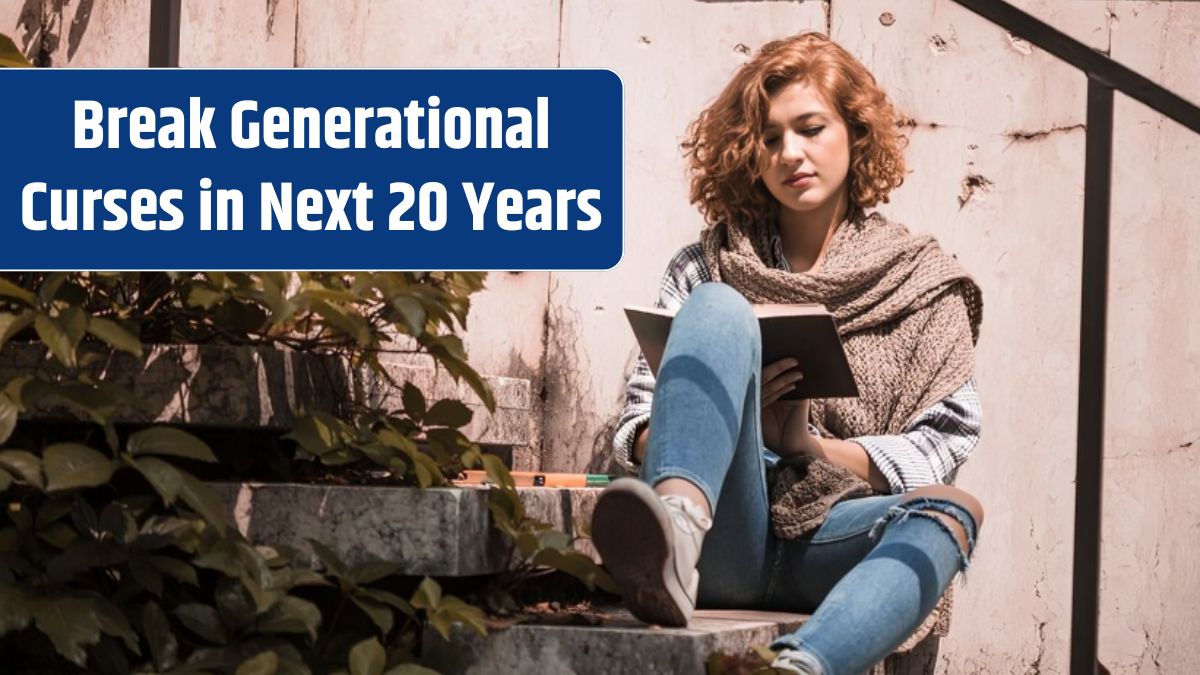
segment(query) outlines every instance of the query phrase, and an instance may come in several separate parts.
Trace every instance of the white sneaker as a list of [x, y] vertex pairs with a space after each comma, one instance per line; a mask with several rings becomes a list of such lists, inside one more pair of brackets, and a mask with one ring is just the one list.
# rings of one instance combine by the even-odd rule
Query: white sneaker
[[824, 670], [810, 653], [798, 650], [785, 649], [780, 652], [772, 663], [771, 668], [775, 671], [792, 675], [824, 675]]
[[705, 533], [712, 527], [712, 521], [687, 497], [672, 495], [661, 497], [646, 483], [631, 477], [615, 480], [602, 494], [594, 510], [592, 524], [593, 540], [608, 571], [621, 588], [626, 604], [634, 616], [648, 623], [677, 627], [685, 626], [694, 610], [699, 580], [697, 566]]

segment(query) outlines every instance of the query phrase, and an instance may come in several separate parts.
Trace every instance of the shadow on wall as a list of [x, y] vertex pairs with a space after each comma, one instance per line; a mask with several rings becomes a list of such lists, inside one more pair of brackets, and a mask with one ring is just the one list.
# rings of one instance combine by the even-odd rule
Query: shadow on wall
[[[20, 37], [21, 47], [26, 57], [37, 67], [51, 67], [53, 55], [59, 47], [62, 37], [67, 5], [71, 4], [72, 0], [25, 0], [16, 24], [23, 32]], [[67, 61], [73, 58], [89, 25], [95, 0], [78, 0], [67, 35]]]

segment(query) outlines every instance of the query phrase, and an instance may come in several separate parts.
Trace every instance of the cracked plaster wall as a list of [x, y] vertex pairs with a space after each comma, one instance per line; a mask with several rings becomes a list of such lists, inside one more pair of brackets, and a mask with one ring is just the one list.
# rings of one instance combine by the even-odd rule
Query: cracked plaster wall
[[[187, 65], [338, 66], [598, 66], [616, 69], [625, 82], [625, 255], [617, 270], [593, 273], [495, 273], [473, 307], [467, 341], [473, 360], [483, 372], [532, 378], [545, 408], [541, 464], [548, 469], [601, 468], [635, 347], [619, 307], [653, 300], [664, 265], [677, 248], [695, 239], [702, 221], [686, 199], [684, 168], [676, 146], [686, 125], [754, 48], [771, 38], [806, 29], [827, 30], [868, 65], [908, 116], [910, 176], [883, 211], [916, 230], [933, 233], [973, 271], [984, 289], [986, 314], [977, 372], [987, 417], [984, 439], [959, 479], [988, 506], [988, 522], [968, 585], [957, 595], [953, 629], [940, 654], [940, 673], [1062, 673], [1068, 666], [1085, 82], [1073, 69], [946, 0], [847, 0], [790, 2], [527, 0], [448, 7], [444, 2], [274, 0], [201, 2], [185, 0], [180, 60]], [[1114, 673], [1200, 673], [1200, 655], [1191, 648], [1200, 636], [1193, 609], [1200, 599], [1200, 570], [1194, 565], [1200, 510], [1192, 496], [1200, 487], [1195, 464], [1200, 447], [1199, 321], [1190, 290], [1200, 284], [1200, 234], [1185, 226], [1199, 204], [1194, 182], [1200, 139], [1118, 95], [1115, 140], [1101, 658]], [[1200, 101], [1200, 54], [1189, 48], [1200, 36], [1200, 4], [1104, 0], [1021, 0], [1015, 4], [1195, 101]], [[41, 64], [59, 66], [134, 66], [146, 63], [149, 0], [0, 0], [0, 27]]]

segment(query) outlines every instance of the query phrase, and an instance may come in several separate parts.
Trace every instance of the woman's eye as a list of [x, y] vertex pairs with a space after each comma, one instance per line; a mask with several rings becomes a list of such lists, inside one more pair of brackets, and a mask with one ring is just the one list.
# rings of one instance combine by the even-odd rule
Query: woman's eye
[[820, 133], [824, 128], [824, 126], [816, 126], [812, 127], [806, 128], [801, 131], [802, 134], [808, 137], [813, 137]]
[[770, 136], [764, 138], [764, 144], [769, 146], [777, 143], [781, 138], [777, 136]]

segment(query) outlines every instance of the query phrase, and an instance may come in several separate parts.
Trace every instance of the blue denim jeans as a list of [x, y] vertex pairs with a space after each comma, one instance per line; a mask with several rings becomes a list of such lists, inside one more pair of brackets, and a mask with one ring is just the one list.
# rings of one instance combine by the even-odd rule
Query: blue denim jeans
[[795, 541], [775, 538], [770, 524], [766, 469], [780, 458], [763, 446], [761, 427], [761, 364], [759, 327], [748, 302], [728, 284], [706, 283], [693, 290], [673, 322], [656, 383], [649, 438], [640, 478], [652, 485], [672, 476], [693, 482], [707, 497], [715, 518], [700, 557], [699, 607], [757, 609], [812, 613], [812, 617], [795, 632], [777, 639], [772, 649], [793, 648], [811, 652], [829, 675], [863, 672], [885, 657], [915, 630], [968, 559], [948, 527], [928, 511], [947, 514], [963, 525], [973, 548], [977, 528], [968, 510], [943, 499], [918, 499], [902, 503], [903, 495], [876, 496], [845, 501], [833, 507], [823, 525], [812, 535]]

